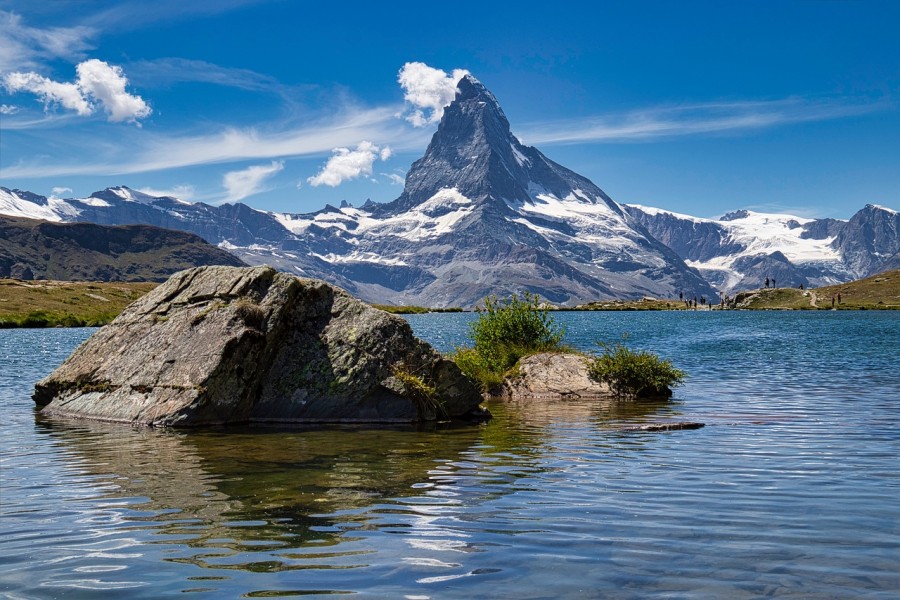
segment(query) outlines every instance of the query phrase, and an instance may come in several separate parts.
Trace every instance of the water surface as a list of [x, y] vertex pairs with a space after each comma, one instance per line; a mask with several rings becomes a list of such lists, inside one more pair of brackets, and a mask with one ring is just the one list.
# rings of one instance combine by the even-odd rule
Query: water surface
[[[752, 598], [763, 596], [893, 598], [900, 589], [900, 481], [895, 464], [900, 451], [900, 314], [873, 312], [664, 313], [559, 313], [570, 344], [590, 350], [597, 340], [616, 341], [627, 331], [631, 345], [661, 353], [691, 375], [672, 402], [644, 404], [583, 402], [491, 405], [495, 419], [479, 426], [420, 429], [233, 430], [181, 433], [36, 417], [30, 397], [33, 383], [56, 367], [92, 330], [0, 330], [0, 405], [3, 411], [0, 472], [0, 592], [12, 598], [155, 598], [184, 594], [212, 598], [351, 594], [371, 598], [643, 598], [647, 597]], [[464, 342], [470, 314], [410, 315], [416, 333], [446, 350]], [[663, 433], [628, 433], [627, 425], [668, 420], [703, 420], [705, 429]]]

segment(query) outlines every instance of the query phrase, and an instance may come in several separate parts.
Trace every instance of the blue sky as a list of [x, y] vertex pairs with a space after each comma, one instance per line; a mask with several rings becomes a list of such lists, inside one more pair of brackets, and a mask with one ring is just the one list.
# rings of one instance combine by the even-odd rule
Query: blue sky
[[644, 204], [709, 218], [737, 208], [846, 219], [866, 203], [900, 206], [900, 1], [842, 1], [498, 3], [456, 1], [452, 3], [310, 3], [285, 0], [26, 1], [0, 0], [0, 185], [69, 198], [119, 184], [215, 204], [237, 200], [267, 211], [308, 212], [338, 202], [390, 201], [399, 195], [408, 166], [425, 151], [454, 72], [469, 71], [495, 93], [519, 138], [596, 183], [619, 202]]

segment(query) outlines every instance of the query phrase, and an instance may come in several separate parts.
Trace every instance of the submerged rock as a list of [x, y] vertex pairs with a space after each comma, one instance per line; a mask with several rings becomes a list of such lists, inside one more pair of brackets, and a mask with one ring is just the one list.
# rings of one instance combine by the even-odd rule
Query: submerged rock
[[577, 354], [548, 352], [531, 355], [520, 360], [515, 369], [515, 374], [507, 378], [503, 385], [501, 395], [510, 398], [555, 398], [588, 397], [610, 397], [611, 393], [608, 387], [591, 379], [588, 375], [588, 367], [586, 357]]
[[699, 422], [672, 422], [670, 423], [653, 423], [630, 427], [626, 428], [625, 431], [658, 432], [686, 430], [691, 430], [703, 428], [706, 424]]
[[239, 423], [410, 422], [481, 415], [479, 392], [451, 360], [445, 359], [428, 344], [414, 337], [407, 321], [364, 304], [338, 288], [318, 280], [303, 279], [268, 268], [201, 267], [180, 272], [124, 310], [121, 315], [82, 344], [56, 371], [35, 386], [34, 400], [48, 414], [157, 426], [194, 426]]

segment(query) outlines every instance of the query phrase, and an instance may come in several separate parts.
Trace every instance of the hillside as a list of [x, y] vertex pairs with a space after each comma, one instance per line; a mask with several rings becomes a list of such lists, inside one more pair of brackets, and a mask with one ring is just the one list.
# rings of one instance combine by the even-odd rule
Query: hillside
[[165, 281], [172, 273], [188, 268], [205, 265], [243, 265], [241, 261], [231, 254], [208, 243], [195, 234], [144, 225], [105, 226], [88, 223], [57, 223], [18, 217], [0, 216], [0, 277], [27, 280], [43, 279], [69, 281]]
[[107, 323], [113, 319], [129, 304], [155, 287], [156, 283], [111, 283], [55, 281], [28, 281], [0, 279], [0, 328], [9, 327], [99, 326]]
[[764, 289], [738, 294], [736, 298], [738, 308], [757, 309], [829, 309], [833, 308], [841, 310], [854, 309], [900, 309], [900, 269], [894, 269], [856, 281], [806, 290], [794, 288]]

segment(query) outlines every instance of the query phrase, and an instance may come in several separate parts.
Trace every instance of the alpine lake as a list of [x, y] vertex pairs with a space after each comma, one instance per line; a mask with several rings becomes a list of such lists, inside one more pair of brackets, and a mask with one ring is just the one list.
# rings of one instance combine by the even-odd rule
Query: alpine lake
[[[760, 598], [897, 598], [900, 588], [900, 314], [896, 311], [572, 312], [554, 314], [571, 346], [593, 351], [596, 341], [618, 342], [627, 331], [630, 347], [656, 352], [689, 374], [671, 401], [660, 403], [532, 400], [527, 403], [488, 402], [495, 418], [481, 425], [396, 428], [236, 429], [204, 431], [161, 431], [89, 422], [52, 420], [39, 416], [30, 397], [35, 382], [56, 368], [93, 329], [25, 329], [0, 331], [0, 595], [9, 598], [235, 598], [350, 595], [363, 598]], [[443, 351], [465, 343], [472, 314], [409, 315], [413, 331]], [[631, 425], [698, 420], [704, 429], [653, 433], [628, 430]]]

